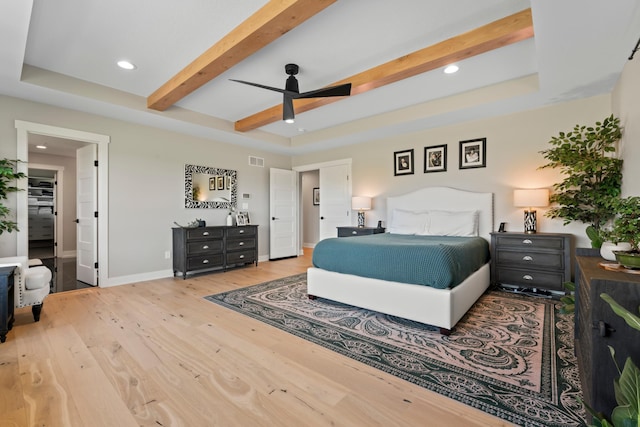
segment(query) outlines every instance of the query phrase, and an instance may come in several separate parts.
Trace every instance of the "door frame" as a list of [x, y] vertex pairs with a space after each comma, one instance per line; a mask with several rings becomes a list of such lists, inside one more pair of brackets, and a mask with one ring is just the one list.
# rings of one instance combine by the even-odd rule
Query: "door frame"
[[[28, 174], [28, 142], [29, 134], [36, 134], [97, 144], [98, 154], [98, 209], [99, 213], [97, 230], [98, 240], [98, 286], [108, 286], [108, 251], [109, 247], [108, 238], [108, 145], [110, 141], [110, 136], [66, 128], [19, 120], [15, 120], [14, 124], [17, 131], [17, 158], [23, 161], [18, 164], [18, 171]], [[20, 231], [17, 232], [17, 256], [28, 256], [28, 203], [27, 180], [18, 180], [17, 186], [22, 191], [17, 191], [17, 221]]]
[[[349, 197], [351, 197], [352, 191], [352, 158], [346, 158], [337, 160], [296, 166], [292, 167], [292, 170], [298, 172], [298, 181], [301, 179], [300, 172], [304, 172], [323, 169], [322, 168], [340, 165], [347, 165], [349, 168]], [[302, 215], [300, 202], [302, 195], [300, 194], [301, 188], [300, 182], [298, 182], [298, 192], [296, 197], [296, 201], [299, 219], [298, 221], [297, 240], [297, 244], [301, 255], [303, 254], [302, 239], [302, 218], [299, 217]], [[322, 203], [322, 198], [319, 202]], [[318, 223], [318, 228], [321, 226]]]

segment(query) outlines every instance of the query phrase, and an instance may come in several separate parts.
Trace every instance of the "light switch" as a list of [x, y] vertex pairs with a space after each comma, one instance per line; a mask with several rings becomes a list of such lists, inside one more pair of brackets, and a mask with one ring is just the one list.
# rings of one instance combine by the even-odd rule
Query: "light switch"
[[242, 203], [242, 208], [243, 210], [247, 210], [249, 207], [248, 203]]

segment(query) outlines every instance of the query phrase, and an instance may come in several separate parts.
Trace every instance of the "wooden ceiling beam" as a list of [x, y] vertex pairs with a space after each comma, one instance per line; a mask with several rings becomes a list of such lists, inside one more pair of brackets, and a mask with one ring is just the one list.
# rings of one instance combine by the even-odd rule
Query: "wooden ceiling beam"
[[[527, 9], [522, 11], [446, 40], [398, 58], [363, 72], [328, 85], [332, 86], [352, 82], [352, 96], [429, 71], [496, 49], [530, 38], [534, 36], [531, 9]], [[264, 126], [282, 119], [282, 105], [277, 105], [235, 122], [235, 131], [245, 132]], [[311, 110], [345, 98], [344, 97], [326, 98], [301, 99], [293, 101], [296, 114]]]
[[147, 102], [148, 108], [160, 111], [164, 111], [172, 105], [193, 92], [211, 80], [248, 57], [334, 3], [337, 0], [271, 0], [264, 6], [196, 59], [148, 97]]

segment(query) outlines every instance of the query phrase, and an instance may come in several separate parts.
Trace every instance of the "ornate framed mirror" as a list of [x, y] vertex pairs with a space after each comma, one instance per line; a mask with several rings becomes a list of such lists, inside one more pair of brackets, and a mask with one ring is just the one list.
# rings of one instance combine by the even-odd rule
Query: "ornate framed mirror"
[[185, 208], [196, 208], [227, 209], [236, 208], [237, 204], [237, 171], [233, 170], [185, 164]]

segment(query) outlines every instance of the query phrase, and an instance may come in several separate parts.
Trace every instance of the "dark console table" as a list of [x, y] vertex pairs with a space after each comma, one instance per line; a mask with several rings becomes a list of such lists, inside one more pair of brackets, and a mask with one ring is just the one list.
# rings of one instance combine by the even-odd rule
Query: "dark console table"
[[599, 264], [609, 262], [598, 256], [578, 256], [576, 266], [576, 279], [575, 345], [584, 399], [592, 408], [609, 416], [616, 405], [613, 382], [618, 377], [618, 373], [609, 351], [608, 345], [615, 349], [617, 363], [622, 367], [627, 357], [631, 356], [636, 364], [640, 364], [640, 332], [628, 326], [623, 319], [616, 315], [607, 303], [600, 298], [600, 294], [607, 293], [622, 306], [637, 315], [640, 302], [640, 275], [603, 269]]
[[6, 335], [12, 328], [14, 320], [14, 272], [17, 267], [15, 265], [10, 267], [0, 267], [0, 343], [4, 343], [6, 340]]

